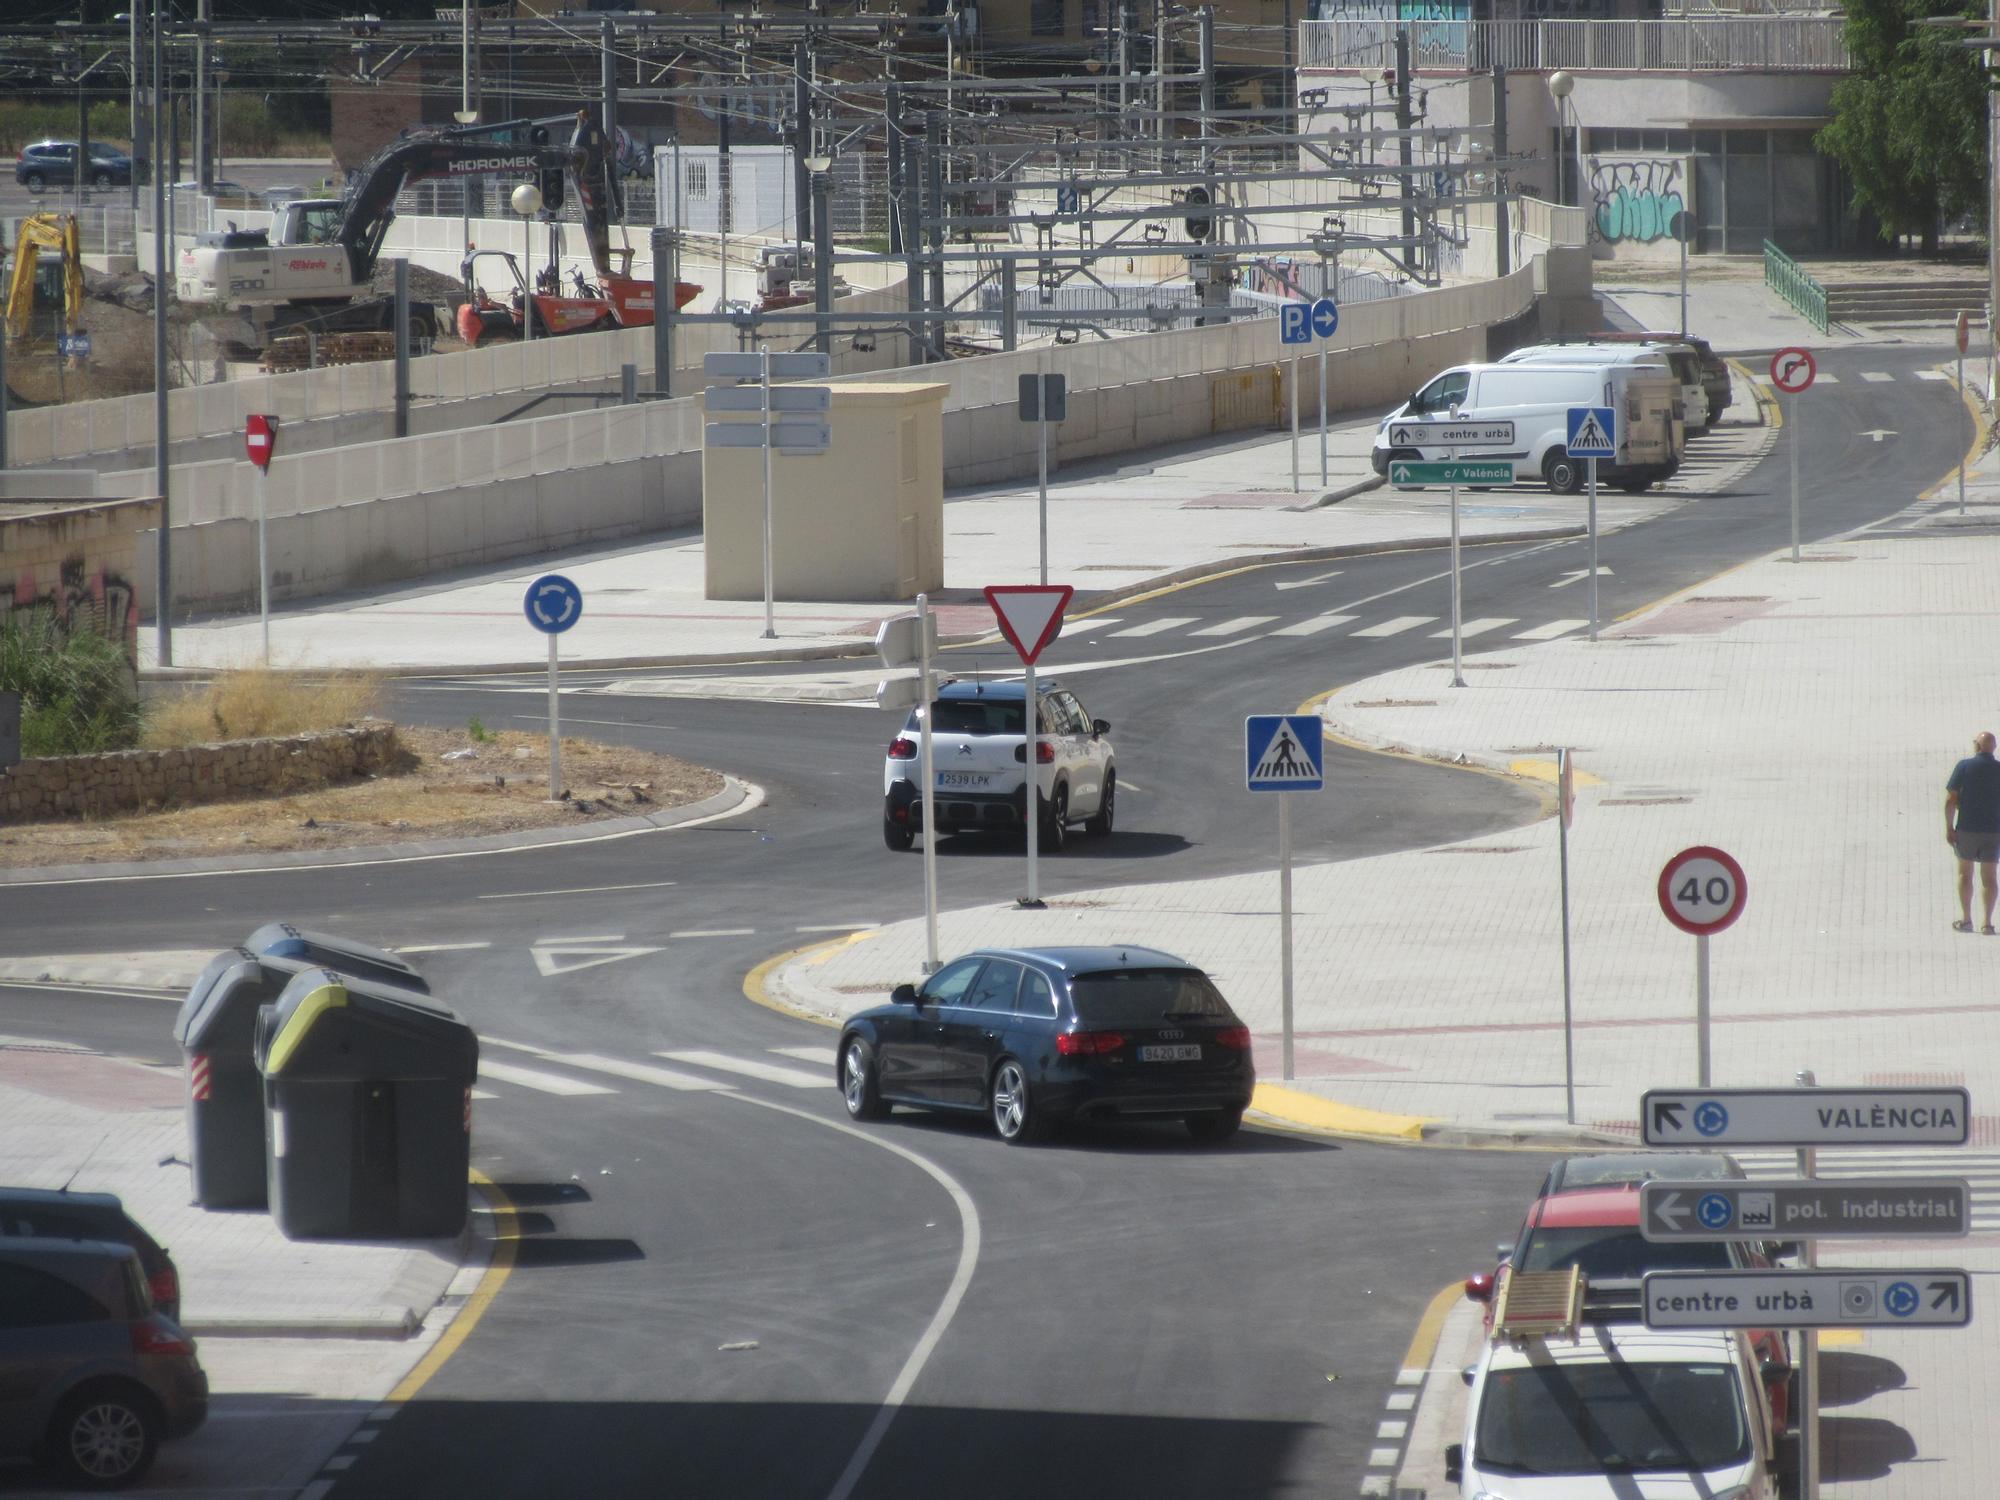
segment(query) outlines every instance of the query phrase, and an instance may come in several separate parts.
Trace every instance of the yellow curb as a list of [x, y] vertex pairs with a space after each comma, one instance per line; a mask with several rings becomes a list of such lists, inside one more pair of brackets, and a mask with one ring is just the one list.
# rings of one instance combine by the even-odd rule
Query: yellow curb
[[402, 1404], [412, 1400], [470, 1336], [510, 1276], [515, 1260], [519, 1234], [518, 1211], [504, 1192], [485, 1174], [473, 1168], [468, 1175], [493, 1203], [493, 1215], [498, 1223], [493, 1255], [477, 1287], [440, 1338], [386, 1398], [387, 1404]]
[[[1522, 758], [1510, 762], [1508, 768], [1510, 774], [1526, 779], [1552, 783], [1558, 780], [1558, 765], [1554, 760], [1535, 758]], [[1599, 786], [1605, 784], [1603, 780], [1589, 772], [1572, 766], [1572, 779], [1576, 786]]]
[[1451, 1283], [1442, 1288], [1434, 1295], [1420, 1319], [1400, 1367], [1401, 1372], [1424, 1372], [1429, 1370], [1433, 1362], [1444, 1324], [1454, 1306], [1465, 1294], [1462, 1283]]
[[1819, 1345], [1822, 1350], [1832, 1348], [1856, 1348], [1866, 1344], [1866, 1335], [1862, 1329], [1821, 1329], [1819, 1336]]
[[763, 1007], [790, 1018], [805, 1020], [835, 1030], [841, 1024], [837, 1019], [799, 1008], [780, 1000], [771, 993], [768, 984], [769, 977], [777, 968], [793, 960], [815, 955], [808, 962], [822, 962], [855, 940], [855, 934], [810, 944], [779, 953], [757, 965], [746, 974], [741, 987], [747, 999]]
[[[1974, 422], [1973, 440], [1962, 461], [1969, 477], [1970, 469], [1984, 452], [1991, 435], [1990, 422], [1983, 404], [1969, 385], [1960, 391], [1961, 399], [1971, 414]], [[1955, 465], [1950, 472], [1919, 495], [1918, 500], [1929, 500], [1935, 498], [1948, 487], [1956, 488], [1958, 469]]]
[[1432, 1118], [1393, 1114], [1345, 1104], [1300, 1091], [1261, 1082], [1255, 1088], [1250, 1108], [1283, 1124], [1321, 1133], [1394, 1140], [1421, 1141], [1425, 1126], [1437, 1122]]

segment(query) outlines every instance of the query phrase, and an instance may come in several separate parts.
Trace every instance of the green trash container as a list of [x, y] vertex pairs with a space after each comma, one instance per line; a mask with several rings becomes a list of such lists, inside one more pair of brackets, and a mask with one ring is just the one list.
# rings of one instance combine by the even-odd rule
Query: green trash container
[[400, 957], [381, 948], [356, 940], [302, 929], [288, 922], [270, 921], [254, 931], [244, 945], [257, 955], [292, 959], [377, 983], [429, 993], [429, 986], [418, 970]]
[[266, 1112], [266, 1167], [270, 1213], [288, 1238], [431, 1238], [458, 1235], [467, 1217], [471, 1089], [477, 1074], [477, 1039], [468, 1024], [427, 996], [315, 967], [295, 975], [274, 1004], [260, 1009], [254, 1047]]
[[188, 1084], [187, 1127], [194, 1203], [207, 1209], [265, 1208], [267, 1197], [263, 1085], [253, 1053], [258, 1010], [277, 999], [294, 976], [311, 966], [285, 958], [262, 958], [245, 947], [220, 951], [192, 986], [177, 1015], [174, 1034], [183, 1051]]

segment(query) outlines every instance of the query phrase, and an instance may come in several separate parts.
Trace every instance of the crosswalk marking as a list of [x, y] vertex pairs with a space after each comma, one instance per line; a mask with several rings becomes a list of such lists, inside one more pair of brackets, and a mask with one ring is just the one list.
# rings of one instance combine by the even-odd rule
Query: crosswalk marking
[[1916, 373], [1916, 378], [1920, 380], [1939, 382], [1951, 381], [1952, 377], [1939, 370], [1921, 370]]
[[1160, 618], [1112, 632], [1113, 637], [1126, 638], [1148, 636], [1179, 628], [1183, 626], [1197, 623], [1198, 617], [1178, 617], [1171, 616]]
[[1516, 633], [1513, 638], [1519, 640], [1550, 640], [1585, 627], [1589, 624], [1588, 619], [1565, 619], [1553, 621], [1544, 625]]
[[1349, 623], [1359, 617], [1349, 614], [1327, 614], [1308, 618], [1280, 628], [1271, 633], [1276, 636], [1293, 637], [1309, 636], [1340, 625]]
[[1822, 372], [1815, 374], [1815, 384], [1824, 385], [1840, 383], [1838, 377]]
[[829, 1086], [830, 1080], [826, 1074], [808, 1072], [803, 1069], [736, 1057], [723, 1053], [699, 1049], [659, 1051], [656, 1055], [675, 1061], [739, 1074], [764, 1081], [801, 1089], [822, 1089]]
[[1435, 623], [1437, 616], [1399, 616], [1376, 625], [1352, 632], [1353, 637], [1366, 638], [1386, 638], [1423, 625]]
[[[1462, 623], [1460, 631], [1461, 639], [1467, 639], [1509, 625], [1517, 623], [1517, 617], [1483, 617]], [[1431, 633], [1431, 638], [1436, 639], [1450, 638], [1451, 629], [1447, 627]]]
[[617, 1091], [598, 1084], [541, 1071], [493, 1061], [489, 1058], [481, 1060], [478, 1070], [481, 1077], [510, 1083], [539, 1092], [561, 1096], [581, 1096], [611, 1094]]
[[1060, 635], [1065, 638], [1072, 638], [1090, 631], [1119, 623], [1119, 616], [1102, 616], [1073, 622], [1065, 620], [1061, 628]]
[[1225, 636], [1239, 633], [1259, 625], [1268, 624], [1279, 617], [1264, 615], [1253, 615], [1234, 618], [1188, 632], [1192, 636]]
[[[1973, 1192], [1969, 1228], [1976, 1232], [2000, 1231], [2000, 1152], [1945, 1148], [1905, 1150], [1823, 1149], [1815, 1154], [1815, 1176], [1844, 1180], [1925, 1175], [1966, 1178]], [[1793, 1178], [1799, 1175], [1796, 1153], [1784, 1151], [1753, 1151], [1735, 1153], [1746, 1174], [1752, 1179]]]
[[728, 1090], [732, 1085], [691, 1074], [652, 1065], [586, 1053], [550, 1053], [542, 1054], [550, 1061], [581, 1069], [652, 1084], [678, 1091], [707, 1091]]
[[768, 1048], [769, 1052], [829, 1067], [833, 1066], [835, 1055], [835, 1048], [822, 1045], [792, 1045]]
[[668, 935], [670, 940], [744, 936], [755, 935], [755, 928], [733, 928], [731, 929], [696, 929], [671, 931]]
[[1864, 382], [1875, 383], [1891, 383], [1895, 378], [1892, 374], [1876, 371], [1866, 371], [1861, 373], [1861, 378]]

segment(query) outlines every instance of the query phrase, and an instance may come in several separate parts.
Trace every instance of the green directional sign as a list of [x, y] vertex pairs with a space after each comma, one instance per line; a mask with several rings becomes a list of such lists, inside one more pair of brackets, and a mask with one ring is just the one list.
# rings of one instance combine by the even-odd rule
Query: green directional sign
[[1469, 461], [1423, 462], [1399, 461], [1390, 464], [1388, 472], [1391, 483], [1398, 487], [1419, 487], [1452, 485], [1507, 485], [1514, 481], [1514, 467], [1510, 461]]

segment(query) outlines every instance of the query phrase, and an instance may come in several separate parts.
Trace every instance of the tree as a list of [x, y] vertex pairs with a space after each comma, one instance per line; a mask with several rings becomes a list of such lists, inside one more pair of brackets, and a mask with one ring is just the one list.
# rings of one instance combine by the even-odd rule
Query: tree
[[1855, 207], [1870, 209], [1879, 219], [1885, 240], [1912, 233], [1921, 236], [1926, 254], [1936, 252], [1940, 221], [1965, 215], [1985, 223], [1987, 165], [1984, 138], [1988, 84], [1977, 52], [1960, 45], [1964, 31], [1916, 24], [1931, 16], [1984, 20], [1983, 0], [1947, 5], [1925, 0], [1849, 0], [1843, 32], [1854, 72], [1836, 85], [1830, 99], [1835, 118], [1815, 136], [1818, 149], [1838, 160], [1853, 181]]

